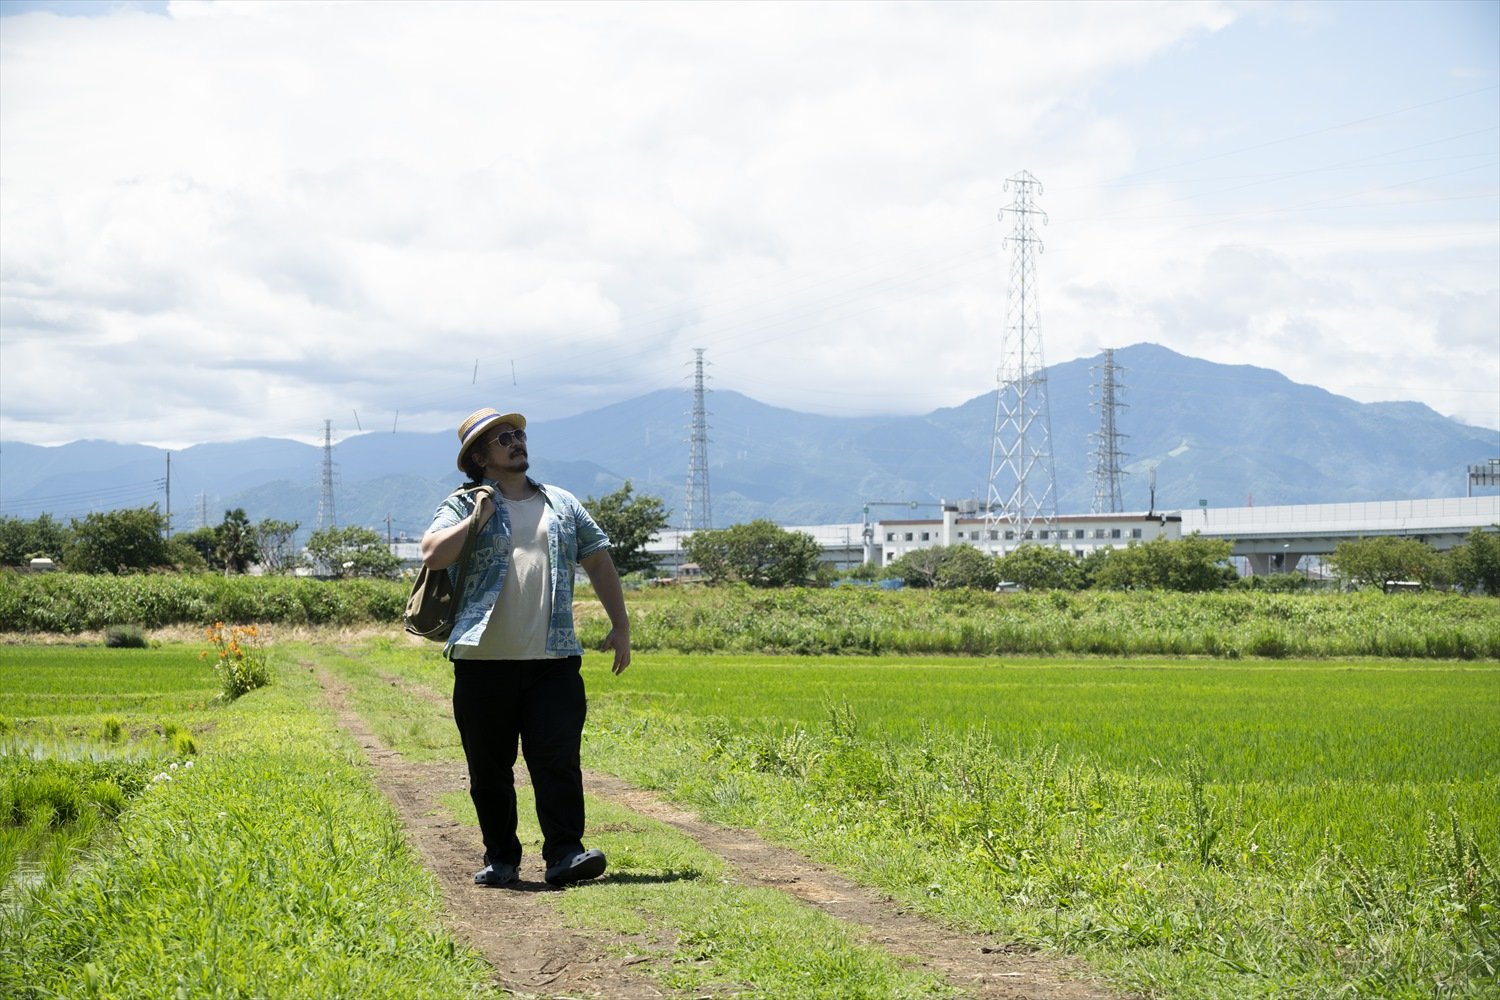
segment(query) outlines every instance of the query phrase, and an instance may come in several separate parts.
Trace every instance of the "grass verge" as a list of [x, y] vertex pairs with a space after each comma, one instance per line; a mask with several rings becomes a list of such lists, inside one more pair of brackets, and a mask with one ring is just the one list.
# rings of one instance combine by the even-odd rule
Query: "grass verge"
[[[470, 950], [456, 944], [441, 923], [435, 883], [412, 856], [391, 810], [372, 785], [357, 749], [315, 706], [318, 692], [309, 675], [282, 665], [277, 683], [226, 705], [204, 705], [200, 690], [188, 683], [175, 695], [139, 691], [152, 710], [169, 710], [195, 734], [197, 757], [164, 767], [110, 827], [72, 850], [72, 868], [55, 879], [12, 888], [11, 904], [0, 913], [0, 995], [22, 998], [180, 996], [360, 997], [445, 998], [494, 995], [486, 967]], [[36, 731], [79, 734], [93, 729], [98, 718], [78, 713], [76, 673], [62, 648], [49, 668], [8, 656], [0, 660], [4, 688], [36, 686], [37, 671], [49, 672], [64, 712], [47, 716], [38, 710], [9, 722], [17, 739]], [[150, 724], [126, 711], [121, 721], [125, 731], [144, 731]], [[212, 673], [192, 660], [212, 693]]]

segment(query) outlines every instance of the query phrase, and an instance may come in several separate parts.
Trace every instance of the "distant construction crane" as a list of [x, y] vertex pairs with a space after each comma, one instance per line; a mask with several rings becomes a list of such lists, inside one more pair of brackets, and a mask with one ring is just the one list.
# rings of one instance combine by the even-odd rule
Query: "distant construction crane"
[[334, 500], [335, 466], [332, 455], [331, 430], [331, 420], [325, 420], [325, 428], [320, 498], [317, 516], [317, 527], [319, 531], [336, 527], [335, 504]]
[[1092, 404], [1100, 411], [1099, 431], [1091, 435], [1095, 445], [1093, 513], [1117, 513], [1123, 510], [1121, 487], [1123, 453], [1119, 444], [1126, 436], [1118, 432], [1117, 413], [1126, 406], [1122, 398], [1124, 387], [1118, 381], [1117, 374], [1124, 370], [1114, 363], [1114, 348], [1104, 348], [1102, 363], [1091, 368], [1092, 372], [1100, 373], [1099, 380], [1092, 387], [1096, 394]]
[[1050, 414], [1047, 401], [1045, 369], [1037, 303], [1036, 258], [1044, 248], [1032, 225], [1034, 217], [1046, 222], [1046, 215], [1032, 200], [1043, 191], [1040, 182], [1026, 170], [1005, 181], [1005, 189], [1015, 188], [1015, 201], [998, 215], [1002, 222], [1008, 212], [1014, 218], [1014, 227], [1006, 242], [1012, 249], [1007, 323], [1002, 342], [1002, 363], [996, 374], [998, 386], [985, 516], [988, 538], [1003, 538], [1000, 529], [1011, 530], [1018, 542], [1032, 538], [1036, 522], [1049, 523], [1056, 515], [1055, 469], [1050, 440]]
[[689, 460], [683, 523], [683, 530], [711, 530], [712, 520], [707, 451], [708, 438], [707, 414], [705, 402], [704, 349], [694, 348], [696, 356]]

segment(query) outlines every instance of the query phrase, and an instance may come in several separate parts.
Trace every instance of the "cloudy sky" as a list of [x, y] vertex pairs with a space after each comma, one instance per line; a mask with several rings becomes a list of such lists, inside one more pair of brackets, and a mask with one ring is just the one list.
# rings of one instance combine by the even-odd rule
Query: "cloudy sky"
[[521, 409], [536, 420], [564, 416], [661, 388], [689, 388], [693, 348], [704, 348], [713, 388], [826, 414], [922, 413], [993, 389], [1007, 320], [1011, 178], [1027, 170], [1042, 183], [1038, 303], [1047, 364], [1147, 340], [1214, 362], [1255, 364], [1363, 401], [1412, 399], [1481, 427], [1500, 426], [1500, 3], [776, 3], [30, 3], [0, 4], [0, 439], [52, 445], [86, 437], [171, 446], [265, 435], [321, 441], [322, 431], [449, 429], [479, 404]]

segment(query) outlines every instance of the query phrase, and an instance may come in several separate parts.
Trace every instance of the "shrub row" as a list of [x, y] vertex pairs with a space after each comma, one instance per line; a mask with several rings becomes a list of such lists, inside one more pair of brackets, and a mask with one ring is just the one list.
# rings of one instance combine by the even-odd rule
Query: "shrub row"
[[[1377, 592], [1284, 594], [1242, 591], [1201, 594], [1150, 592], [1104, 592], [995, 594], [973, 591], [883, 591], [864, 589], [769, 591], [727, 587], [705, 592], [676, 592], [633, 607], [632, 646], [638, 650], [673, 649], [685, 652], [721, 652], [872, 655], [889, 654], [1035, 655], [1040, 654], [1308, 657], [1361, 656], [1474, 659], [1500, 657], [1500, 601], [1443, 594], [1384, 595]], [[604, 624], [593, 622], [581, 631], [585, 644], [602, 636]]]
[[[1289, 593], [1044, 592], [1000, 594], [969, 590], [891, 592], [873, 589], [757, 590], [742, 586], [638, 591], [631, 596], [633, 646], [639, 650], [819, 655], [1031, 655], [1044, 654], [1300, 657], [1362, 656], [1473, 659], [1500, 658], [1500, 600], [1449, 594]], [[408, 588], [401, 582], [374, 580], [323, 581], [286, 577], [29, 575], [0, 573], [0, 632], [78, 632], [128, 624], [151, 628], [177, 624], [399, 624]], [[585, 614], [579, 628], [584, 645], [597, 644], [607, 626], [599, 615]]]
[[323, 581], [306, 578], [150, 574], [117, 576], [56, 573], [52, 574], [0, 573], [0, 631], [74, 633], [124, 624], [152, 628], [181, 624], [199, 625], [217, 621], [233, 624], [267, 623], [321, 625], [325, 624], [398, 623], [409, 588], [398, 581], [371, 580]]

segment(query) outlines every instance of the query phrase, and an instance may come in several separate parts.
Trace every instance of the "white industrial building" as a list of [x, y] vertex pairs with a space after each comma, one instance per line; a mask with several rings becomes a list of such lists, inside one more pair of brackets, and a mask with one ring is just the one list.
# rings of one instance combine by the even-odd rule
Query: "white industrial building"
[[878, 555], [872, 549], [870, 561], [887, 565], [911, 551], [934, 546], [971, 545], [991, 555], [1003, 555], [1025, 544], [1038, 544], [1061, 549], [1081, 558], [1097, 549], [1121, 547], [1162, 537], [1173, 539], [1181, 537], [1181, 515], [1176, 513], [1128, 513], [1061, 515], [1034, 523], [1032, 528], [1021, 530], [1001, 522], [991, 525], [982, 517], [962, 515], [958, 507], [945, 505], [942, 520], [886, 520], [874, 525]]

